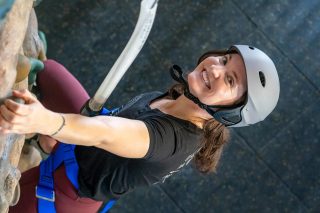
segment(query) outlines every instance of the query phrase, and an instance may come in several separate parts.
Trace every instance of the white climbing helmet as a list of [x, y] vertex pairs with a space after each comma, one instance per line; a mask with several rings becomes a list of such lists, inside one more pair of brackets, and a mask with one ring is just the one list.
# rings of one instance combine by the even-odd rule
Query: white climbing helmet
[[240, 127], [249, 125], [254, 124], [263, 120], [271, 113], [277, 104], [279, 98], [280, 90], [280, 84], [278, 74], [275, 66], [272, 60], [265, 53], [258, 49], [254, 47], [246, 45], [234, 45], [230, 47], [230, 50], [234, 50], [240, 54], [244, 62], [246, 70], [247, 82], [247, 98], [244, 105], [240, 111], [241, 117], [241, 122], [229, 126], [232, 127]]
[[[226, 106], [216, 105], [207, 105], [203, 103], [196, 97], [190, 93], [188, 83], [184, 76], [182, 69], [178, 65], [173, 65], [170, 70], [170, 73], [173, 79], [184, 85], [184, 95], [200, 107], [208, 112], [217, 121], [229, 127], [239, 127], [251, 125], [264, 120], [272, 111], [278, 102], [280, 90], [280, 85], [277, 71], [273, 62], [266, 54], [257, 48], [246, 45], [232, 45], [226, 53], [236, 53], [240, 54], [244, 62], [246, 71], [247, 85], [247, 89], [246, 100], [243, 102], [238, 104]], [[210, 51], [203, 54], [198, 60], [198, 64], [205, 58], [213, 54], [220, 54], [215, 51]]]

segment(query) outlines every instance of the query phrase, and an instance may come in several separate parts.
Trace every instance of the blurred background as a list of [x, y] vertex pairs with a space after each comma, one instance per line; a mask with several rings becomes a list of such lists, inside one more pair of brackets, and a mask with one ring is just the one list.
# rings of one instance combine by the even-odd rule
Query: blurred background
[[[280, 76], [281, 88], [280, 100], [274, 112], [262, 123], [251, 127], [232, 129], [232, 138], [225, 150], [217, 173], [206, 176], [201, 175], [189, 165], [179, 173], [167, 179], [165, 183], [137, 190], [125, 196], [117, 202], [111, 213], [147, 212], [158, 213], [223, 212], [320, 212], [320, 126], [319, 99], [320, 77], [319, 67], [320, 27], [320, 2], [316, 0], [195, 0], [160, 0], [153, 28], [143, 49], [121, 81], [107, 103], [107, 107], [116, 107], [126, 102], [139, 93], [154, 90], [165, 91], [173, 82], [168, 72], [171, 64], [175, 63], [187, 70], [192, 70], [195, 66], [198, 58], [204, 51], [220, 48], [227, 48], [233, 44], [250, 44], [263, 50], [274, 60]], [[48, 44], [48, 58], [55, 59], [67, 67], [79, 80], [92, 96], [122, 51], [131, 35], [138, 18], [141, 0], [123, 0], [119, 1], [107, 0], [70, 0], [66, 1], [44, 0], [36, 8], [40, 29], [46, 33]]]

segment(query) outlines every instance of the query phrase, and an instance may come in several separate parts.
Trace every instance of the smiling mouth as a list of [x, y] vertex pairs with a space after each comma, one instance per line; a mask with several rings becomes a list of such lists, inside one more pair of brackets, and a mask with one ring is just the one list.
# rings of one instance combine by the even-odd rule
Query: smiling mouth
[[208, 89], [211, 89], [210, 82], [207, 71], [205, 69], [204, 72], [203, 70], [201, 74], [202, 74], [203, 81], [204, 79], [205, 84]]

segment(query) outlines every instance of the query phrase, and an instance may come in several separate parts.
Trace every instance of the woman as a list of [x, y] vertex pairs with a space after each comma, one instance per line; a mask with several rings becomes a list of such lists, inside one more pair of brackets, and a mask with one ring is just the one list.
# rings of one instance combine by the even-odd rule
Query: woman
[[[82, 96], [59, 94], [67, 96], [68, 100], [48, 101], [45, 88], [41, 88], [42, 81], [53, 72], [65, 81], [69, 78], [70, 82], [61, 84], [74, 88], [67, 91], [78, 90], [83, 90], [76, 80], [72, 78], [62, 66], [53, 61], [47, 61], [43, 72], [39, 74], [38, 83], [43, 97], [42, 101], [50, 110], [46, 108], [27, 91], [14, 91], [13, 95], [26, 101], [25, 106], [7, 99], [0, 109], [1, 114], [0, 125], [2, 133], [37, 133], [50, 136], [58, 141], [62, 141], [67, 144], [76, 144], [73, 152], [79, 167], [76, 179], [77, 183], [69, 177], [66, 160], [54, 173], [54, 193], [50, 204], [54, 205], [57, 212], [96, 212], [102, 206], [102, 202], [107, 203], [111, 200], [117, 199], [137, 187], [149, 185], [163, 180], [185, 165], [193, 158], [199, 171], [205, 173], [215, 170], [222, 151], [223, 146], [227, 140], [227, 131], [225, 126], [236, 127], [250, 125], [263, 120], [273, 110], [277, 103], [279, 95], [279, 81], [276, 69], [270, 58], [259, 49], [245, 45], [234, 45], [227, 51], [210, 51], [200, 57], [197, 67], [184, 78], [179, 67], [174, 66], [172, 70], [172, 77], [181, 83], [174, 87], [167, 93], [152, 92], [140, 95], [121, 107], [116, 116], [106, 116], [86, 117], [76, 114], [53, 112], [58, 111], [55, 105], [63, 105], [67, 103], [75, 103], [74, 99], [81, 99], [83, 104], [88, 98], [87, 94], [82, 91]], [[24, 173], [20, 182], [22, 192], [20, 200], [17, 206], [11, 208], [9, 212], [36, 212], [38, 207], [35, 190], [39, 177], [39, 166]], [[37, 190], [38, 203], [47, 202], [46, 198], [39, 195]], [[69, 107], [75, 112], [80, 109], [79, 103]], [[57, 86], [53, 92], [60, 92]]]

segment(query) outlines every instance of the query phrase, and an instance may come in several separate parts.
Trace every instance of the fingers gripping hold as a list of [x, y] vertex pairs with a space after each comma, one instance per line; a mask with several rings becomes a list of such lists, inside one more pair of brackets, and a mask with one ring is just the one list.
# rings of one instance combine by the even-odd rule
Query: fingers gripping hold
[[5, 105], [1, 105], [0, 109], [2, 116], [7, 122], [11, 123], [15, 123], [17, 121], [17, 117], [16, 117], [14, 112], [10, 111]]
[[25, 90], [17, 91], [19, 90], [14, 90], [12, 100], [8, 99], [4, 101], [0, 108], [0, 131], [5, 134], [9, 133], [13, 133], [22, 134], [39, 132], [44, 131], [46, 127], [40, 124], [45, 122], [51, 112], [43, 107], [43, 106], [29, 91]]
[[0, 107], [0, 129], [2, 133], [22, 133], [24, 132], [20, 132], [21, 126], [21, 125], [25, 124], [28, 119], [28, 115], [29, 115], [34, 111], [32, 106], [27, 103], [33, 103], [38, 100], [36, 100], [29, 91], [25, 90], [21, 90], [21, 91], [14, 90], [12, 99], [6, 99], [2, 105]]
[[13, 95], [18, 98], [20, 98], [28, 104], [39, 101], [33, 96], [31, 92], [26, 89], [22, 90], [13, 90]]
[[25, 116], [32, 112], [32, 108], [27, 106], [23, 104], [18, 103], [12, 100], [7, 99], [5, 102], [5, 105], [9, 110], [18, 115]]

